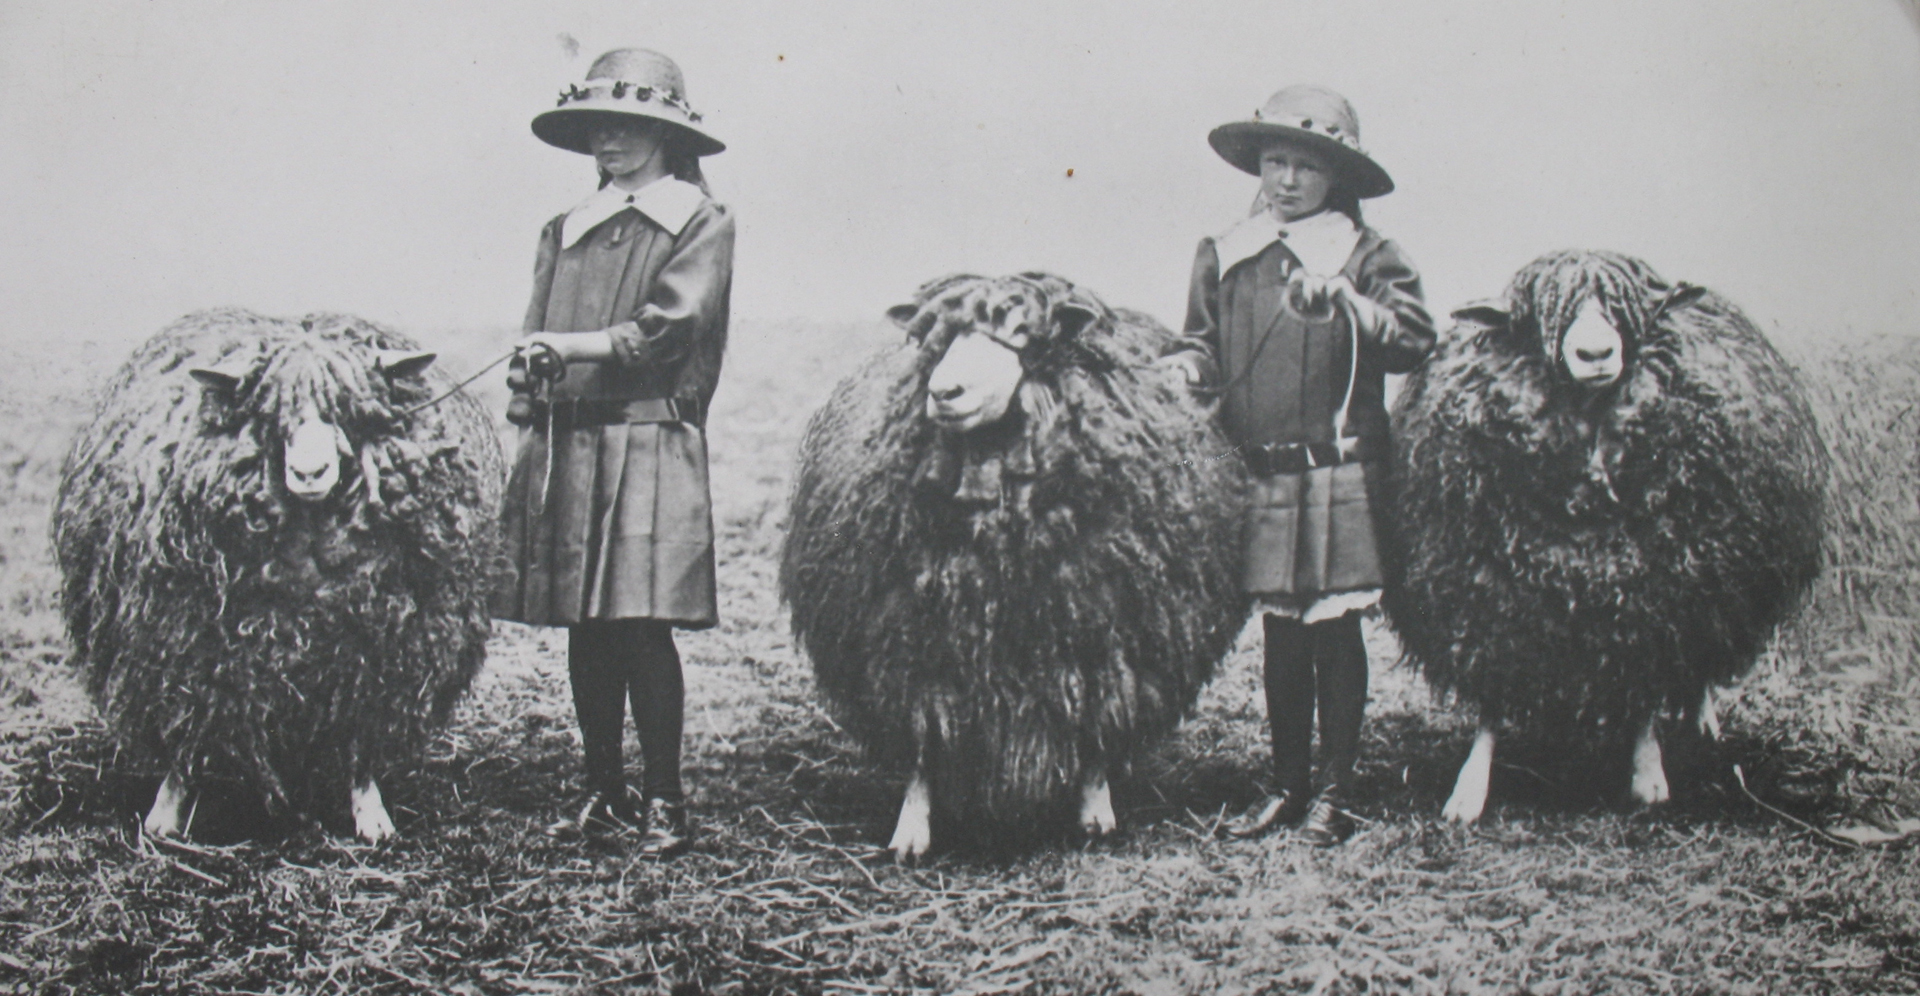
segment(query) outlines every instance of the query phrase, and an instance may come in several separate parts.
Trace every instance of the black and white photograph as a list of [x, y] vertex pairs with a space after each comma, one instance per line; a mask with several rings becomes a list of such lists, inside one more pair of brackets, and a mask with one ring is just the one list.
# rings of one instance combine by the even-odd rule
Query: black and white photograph
[[807, 996], [1475, 996], [1920, 994], [1920, 0], [1224, 0], [1220, 3], [625, 1], [0, 0], [0, 994], [803, 994]]

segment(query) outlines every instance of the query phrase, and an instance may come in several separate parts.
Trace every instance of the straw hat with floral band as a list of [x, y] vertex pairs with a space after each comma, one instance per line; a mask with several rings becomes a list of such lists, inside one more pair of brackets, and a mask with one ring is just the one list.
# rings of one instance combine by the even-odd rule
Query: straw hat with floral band
[[593, 154], [588, 142], [594, 128], [612, 120], [637, 117], [661, 121], [674, 127], [678, 147], [697, 157], [723, 152], [726, 145], [703, 128], [702, 115], [692, 109], [687, 100], [683, 74], [675, 62], [663, 54], [646, 49], [626, 48], [609, 51], [595, 60], [581, 82], [570, 84], [559, 95], [558, 106], [535, 117], [532, 123], [533, 133], [544, 142], [576, 153]]
[[1258, 176], [1261, 172], [1259, 160], [1263, 150], [1274, 141], [1283, 140], [1299, 144], [1326, 157], [1348, 191], [1357, 198], [1373, 198], [1390, 192], [1395, 188], [1391, 177], [1361, 149], [1358, 119], [1350, 103], [1339, 94], [1322, 86], [1303, 84], [1280, 89], [1248, 120], [1220, 125], [1209, 134], [1209, 143], [1222, 158], [1242, 171]]

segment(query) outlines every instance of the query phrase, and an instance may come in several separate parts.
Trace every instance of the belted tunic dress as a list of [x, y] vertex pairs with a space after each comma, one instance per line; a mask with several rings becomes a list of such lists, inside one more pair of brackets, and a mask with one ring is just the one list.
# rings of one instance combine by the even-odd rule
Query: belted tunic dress
[[[1428, 353], [1436, 340], [1415, 267], [1395, 243], [1332, 212], [1283, 224], [1262, 212], [1218, 237], [1203, 239], [1195, 253], [1185, 329], [1174, 351], [1188, 351], [1201, 373], [1201, 386], [1218, 392], [1221, 428], [1248, 459], [1256, 481], [1244, 528], [1244, 588], [1270, 608], [1315, 617], [1316, 603], [1334, 603], [1333, 616], [1365, 601], [1338, 602], [1343, 593], [1375, 598], [1382, 579], [1370, 499], [1389, 449], [1384, 375], [1411, 371]], [[1304, 317], [1284, 304], [1288, 278], [1300, 268], [1321, 277], [1342, 276], [1375, 307], [1337, 308], [1325, 319]], [[1335, 438], [1344, 410], [1344, 439]]]
[[516, 576], [498, 592], [493, 609], [496, 617], [539, 625], [567, 625], [601, 619], [656, 619], [684, 628], [708, 628], [717, 622], [714, 546], [703, 417], [717, 382], [727, 337], [734, 224], [731, 214], [694, 185], [669, 177], [631, 194], [610, 186], [547, 225], [541, 234], [525, 331], [608, 331], [615, 356], [607, 362], [573, 362], [521, 434], [503, 508], [505, 537]]

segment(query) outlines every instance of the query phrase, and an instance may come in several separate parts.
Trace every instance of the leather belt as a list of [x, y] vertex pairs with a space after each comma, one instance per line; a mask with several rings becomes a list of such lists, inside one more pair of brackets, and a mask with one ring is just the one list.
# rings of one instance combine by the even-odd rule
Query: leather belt
[[[551, 402], [552, 421], [557, 425], [577, 427], [581, 426], [658, 423], [683, 423], [696, 426], [704, 424], [702, 406], [697, 400], [684, 398], [616, 399], [582, 399], [562, 398]], [[547, 413], [545, 405], [535, 401], [532, 412], [534, 420], [543, 420]]]
[[1368, 446], [1356, 445], [1351, 452], [1343, 452], [1339, 446], [1329, 442], [1275, 443], [1246, 446], [1243, 451], [1249, 471], [1257, 476], [1270, 476], [1278, 474], [1297, 474], [1313, 469], [1363, 461], [1369, 457]]

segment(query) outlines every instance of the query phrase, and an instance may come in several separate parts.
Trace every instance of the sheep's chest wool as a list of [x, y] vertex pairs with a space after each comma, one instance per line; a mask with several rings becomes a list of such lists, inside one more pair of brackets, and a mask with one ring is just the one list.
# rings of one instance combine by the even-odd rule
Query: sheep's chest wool
[[[1735, 306], [1708, 291], [1663, 283], [1643, 262], [1609, 254], [1565, 253], [1543, 258], [1516, 277], [1503, 311], [1465, 313], [1425, 368], [1410, 377], [1396, 406], [1387, 608], [1409, 654], [1435, 685], [1479, 707], [1483, 721], [1625, 737], [1666, 707], [1691, 712], [1706, 689], [1743, 675], [1818, 572], [1826, 455], [1795, 373]], [[1583, 299], [1605, 309], [1623, 334], [1624, 371], [1609, 387], [1587, 391], [1556, 362], [1554, 350]]]
[[802, 446], [780, 579], [797, 638], [812, 660], [822, 696], [839, 722], [885, 764], [926, 774], [936, 819], [986, 838], [1030, 835], [1068, 812], [1083, 775], [1102, 764], [1123, 765], [1184, 717], [1245, 619], [1246, 600], [1238, 589], [1237, 532], [1243, 480], [1210, 419], [1153, 362], [1169, 334], [1145, 315], [1097, 308], [1097, 317], [1071, 335], [1034, 330], [1016, 403], [1002, 422], [958, 438], [928, 419], [928, 376], [951, 340], [987, 318], [930, 317], [940, 303], [988, 288], [1063, 298], [1072, 286], [1056, 277], [1025, 275], [1015, 279], [953, 278], [924, 287], [907, 343], [884, 350], [842, 383], [812, 420]]
[[231, 780], [295, 804], [421, 751], [480, 668], [490, 627], [485, 598], [497, 561], [496, 510], [503, 465], [486, 413], [462, 394], [411, 412], [452, 384], [425, 365], [433, 358], [396, 333], [345, 316], [319, 315], [298, 323], [226, 309], [189, 315], [145, 343], [108, 385], [94, 421], [77, 438], [63, 469], [52, 529], [73, 656], [103, 717], [132, 759], [192, 781]]

